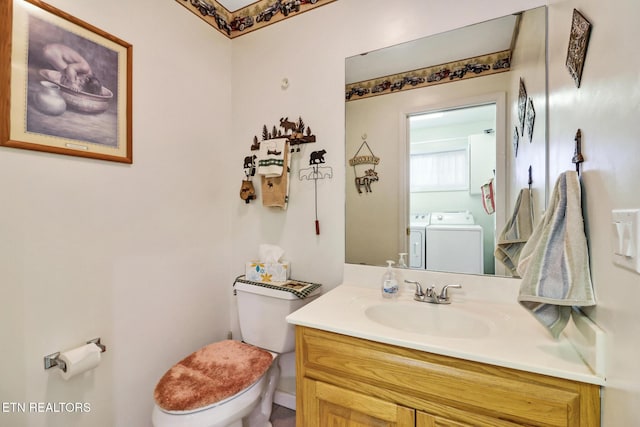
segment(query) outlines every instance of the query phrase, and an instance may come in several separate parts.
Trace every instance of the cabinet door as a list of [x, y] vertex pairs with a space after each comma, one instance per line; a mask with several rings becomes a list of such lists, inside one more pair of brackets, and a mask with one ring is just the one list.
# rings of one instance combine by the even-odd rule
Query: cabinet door
[[304, 378], [303, 383], [303, 391], [302, 408], [297, 409], [297, 427], [320, 427], [324, 426], [341, 427], [415, 427], [415, 411], [411, 409], [393, 403], [321, 382]]
[[416, 427], [515, 427], [521, 425], [503, 420], [483, 416], [479, 416], [469, 413], [465, 413], [458, 411], [457, 417], [460, 421], [455, 421], [447, 418], [444, 416], [436, 416], [420, 411], [416, 411]]

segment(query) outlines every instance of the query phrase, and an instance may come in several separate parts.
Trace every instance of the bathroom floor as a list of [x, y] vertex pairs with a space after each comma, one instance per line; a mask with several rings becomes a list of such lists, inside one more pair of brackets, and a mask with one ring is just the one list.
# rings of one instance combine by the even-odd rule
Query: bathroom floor
[[272, 423], [272, 427], [295, 427], [295, 411], [285, 407], [273, 404], [272, 412], [270, 420]]

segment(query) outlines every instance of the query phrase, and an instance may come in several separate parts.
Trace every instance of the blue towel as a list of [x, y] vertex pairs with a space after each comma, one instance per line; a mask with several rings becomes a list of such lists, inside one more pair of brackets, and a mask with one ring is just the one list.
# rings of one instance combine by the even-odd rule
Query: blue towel
[[533, 231], [533, 209], [531, 197], [531, 190], [525, 188], [520, 191], [517, 199], [512, 217], [508, 220], [499, 236], [496, 248], [494, 254], [497, 260], [506, 266], [514, 277], [520, 277], [517, 271], [518, 262], [523, 248], [531, 236]]
[[568, 171], [561, 174], [555, 184], [548, 209], [521, 252], [517, 270], [522, 279], [518, 300], [521, 305], [532, 313], [549, 331], [554, 338], [558, 337], [569, 321], [572, 306], [592, 306], [596, 304], [590, 275], [587, 243], [584, 228], [581, 201], [581, 192], [578, 174], [574, 171]]

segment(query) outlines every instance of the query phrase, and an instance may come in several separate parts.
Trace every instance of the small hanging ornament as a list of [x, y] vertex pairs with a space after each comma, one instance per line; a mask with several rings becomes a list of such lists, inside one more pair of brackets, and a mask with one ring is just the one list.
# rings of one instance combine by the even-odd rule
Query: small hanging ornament
[[255, 163], [256, 155], [253, 155], [245, 157], [243, 166], [246, 179], [242, 181], [240, 192], [240, 198], [245, 201], [246, 204], [249, 204], [251, 200], [255, 200], [257, 196], [252, 182], [251, 177], [255, 175], [256, 168]]
[[249, 204], [251, 200], [256, 199], [255, 189], [251, 180], [243, 180], [240, 191], [240, 198], [245, 201], [246, 204]]
[[379, 180], [378, 174], [375, 170], [376, 165], [378, 165], [380, 161], [379, 157], [375, 156], [366, 141], [366, 136], [363, 135], [363, 142], [354, 156], [349, 160], [349, 164], [354, 167], [355, 177], [355, 185], [359, 194], [363, 193], [362, 189], [363, 187], [366, 194], [372, 192], [371, 184]]

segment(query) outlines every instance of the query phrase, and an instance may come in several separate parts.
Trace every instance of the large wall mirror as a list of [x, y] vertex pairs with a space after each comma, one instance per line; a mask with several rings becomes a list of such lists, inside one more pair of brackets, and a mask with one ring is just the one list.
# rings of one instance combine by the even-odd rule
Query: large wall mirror
[[[531, 187], [534, 224], [545, 208], [547, 188], [546, 157], [546, 114], [547, 110], [546, 75], [546, 8], [541, 7], [346, 59], [346, 214], [345, 263], [386, 266], [386, 260], [404, 261], [408, 268], [479, 274], [511, 275], [493, 256], [497, 237], [514, 211], [514, 205], [521, 188]], [[487, 198], [489, 189], [493, 191], [493, 205]]]

